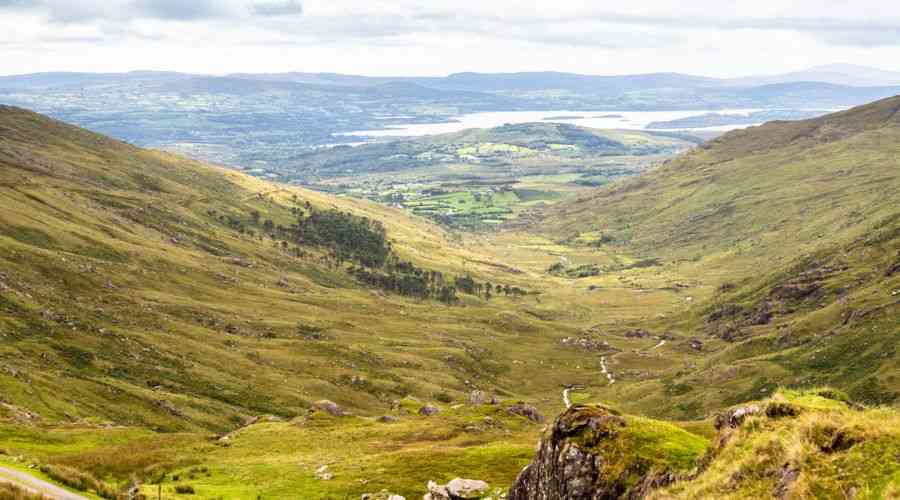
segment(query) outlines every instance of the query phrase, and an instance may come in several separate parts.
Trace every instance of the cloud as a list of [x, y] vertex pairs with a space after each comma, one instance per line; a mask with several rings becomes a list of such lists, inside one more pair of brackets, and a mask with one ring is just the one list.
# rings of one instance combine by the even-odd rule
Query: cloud
[[134, 6], [139, 16], [152, 19], [186, 21], [193, 21], [228, 17], [231, 12], [227, 7], [227, 3], [215, 0], [137, 0]]
[[298, 15], [303, 13], [303, 4], [297, 0], [282, 0], [280, 1], [261, 2], [252, 5], [252, 10], [256, 15], [272, 17]]
[[0, 0], [0, 8], [17, 7], [30, 7], [35, 6], [41, 3], [40, 0]]
[[198, 22], [224, 19], [243, 20], [254, 16], [267, 17], [275, 17], [302, 14], [304, 5], [298, 0], [266, 0], [254, 2], [247, 0], [54, 0], [0, 0], [0, 10], [31, 11], [42, 15], [51, 22], [66, 24], [102, 22], [106, 21], [123, 22], [135, 21], [144, 19], [166, 21]]

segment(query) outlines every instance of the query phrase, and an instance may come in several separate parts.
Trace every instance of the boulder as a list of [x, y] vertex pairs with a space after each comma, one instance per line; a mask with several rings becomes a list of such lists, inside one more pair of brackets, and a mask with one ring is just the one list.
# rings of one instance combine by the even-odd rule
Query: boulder
[[342, 417], [346, 415], [346, 412], [337, 404], [329, 400], [320, 400], [313, 404], [313, 409], [323, 411], [333, 416], [338, 417]]
[[539, 412], [536, 407], [521, 402], [505, 408], [509, 414], [518, 415], [537, 423], [542, 423], [545, 419]]
[[473, 390], [469, 395], [468, 402], [472, 405], [480, 405], [485, 404], [488, 400], [488, 396], [484, 391], [478, 390]]
[[431, 416], [440, 413], [440, 409], [435, 406], [430, 404], [426, 404], [426, 405], [420, 408], [418, 413], [423, 416]]
[[467, 500], [474, 499], [480, 499], [488, 492], [489, 486], [486, 482], [478, 480], [455, 478], [445, 486], [452, 500], [461, 499]]
[[747, 417], [761, 414], [763, 411], [760, 406], [754, 404], [743, 407], [735, 408], [716, 415], [714, 421], [714, 425], [717, 430], [720, 430], [726, 427], [735, 428], [739, 427]]
[[428, 492], [424, 495], [423, 500], [476, 500], [490, 498], [488, 495], [489, 486], [485, 481], [457, 478], [444, 485], [440, 485], [433, 481], [429, 481], [427, 486]]
[[383, 415], [376, 420], [380, 423], [393, 423], [399, 421], [399, 418], [389, 415]]

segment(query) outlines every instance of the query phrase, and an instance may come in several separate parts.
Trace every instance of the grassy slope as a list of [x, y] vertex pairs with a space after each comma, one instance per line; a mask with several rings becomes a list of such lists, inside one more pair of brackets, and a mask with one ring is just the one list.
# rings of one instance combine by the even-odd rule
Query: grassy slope
[[[0, 206], [0, 289], [0, 331], [3, 335], [1, 384], [6, 401], [54, 420], [98, 419], [169, 430], [230, 428], [244, 416], [262, 413], [297, 415], [317, 399], [330, 398], [366, 414], [384, 410], [392, 399], [412, 394], [426, 399], [441, 391], [459, 398], [473, 386], [526, 397], [553, 395], [544, 409], [558, 409], [558, 386], [570, 371], [564, 369], [524, 384], [518, 382], [529, 369], [512, 362], [517, 359], [554, 359], [573, 368], [589, 355], [576, 351], [556, 352], [557, 334], [549, 336], [550, 324], [534, 316], [510, 317], [501, 311], [532, 308], [535, 298], [482, 300], [466, 296], [458, 307], [409, 300], [361, 288], [345, 273], [321, 263], [314, 248], [309, 258], [297, 259], [275, 248], [274, 242], [240, 234], [207, 215], [210, 209], [247, 218], [253, 209], [283, 225], [290, 222], [290, 206], [308, 201], [320, 207], [333, 206], [387, 221], [389, 234], [401, 254], [423, 266], [452, 273], [474, 272], [484, 279], [535, 289], [527, 274], [522, 276], [458, 247], [436, 226], [381, 206], [268, 184], [239, 174], [160, 153], [145, 151], [22, 111], [4, 108], [0, 114]], [[325, 341], [310, 341], [298, 335], [297, 324], [324, 328]], [[254, 263], [252, 268], [234, 264], [234, 257]], [[366, 381], [352, 385], [354, 375]]]
[[[366, 416], [389, 412], [390, 401], [412, 393], [425, 401], [442, 391], [459, 400], [472, 385], [534, 401], [545, 412], [558, 412], [560, 385], [575, 383], [587, 387], [573, 399], [613, 401], [630, 411], [695, 418], [732, 401], [755, 400], [780, 381], [813, 383], [825, 379], [878, 399], [890, 394], [897, 371], [891, 335], [897, 324], [884, 291], [896, 288], [896, 276], [870, 280], [898, 255], [894, 222], [836, 231], [826, 245], [806, 242], [792, 230], [780, 235], [808, 248], [810, 257], [799, 261], [788, 251], [768, 276], [753, 277], [772, 245], [734, 249], [707, 235], [701, 259], [683, 258], [699, 248], [665, 247], [651, 241], [620, 243], [630, 225], [648, 224], [651, 217], [616, 226], [616, 219], [642, 209], [638, 199], [602, 199], [621, 191], [607, 191], [594, 201], [593, 213], [568, 227], [553, 213], [545, 225], [569, 241], [568, 245], [520, 232], [452, 238], [431, 224], [384, 207], [271, 184], [160, 153], [144, 151], [25, 112], [3, 108], [0, 117], [0, 328], [3, 338], [0, 379], [8, 424], [0, 428], [0, 444], [12, 453], [78, 467], [120, 484], [134, 473], [145, 479], [172, 468], [206, 496], [256, 497], [246, 484], [266, 480], [268, 494], [297, 490], [328, 498], [392, 487], [409, 494], [418, 493], [424, 481], [475, 472], [503, 487], [528, 458], [539, 428], [508, 415], [483, 415], [482, 409], [446, 409], [439, 419], [405, 418], [389, 433], [368, 419], [303, 418], [311, 402], [327, 396]], [[300, 260], [210, 219], [208, 210], [247, 217], [252, 209], [286, 225], [292, 205], [307, 201], [384, 219], [400, 253], [418, 264], [452, 273], [468, 270], [483, 278], [543, 292], [539, 296], [486, 302], [467, 296], [460, 307], [412, 301], [359, 288], [346, 274], [321, 263], [316, 252]], [[771, 325], [750, 326], [737, 343], [706, 336], [708, 313], [727, 303], [752, 309], [778, 285], [806, 270], [832, 266], [839, 257], [851, 272], [825, 273], [824, 293], [789, 305], [795, 312], [780, 311]], [[611, 386], [599, 372], [598, 352], [560, 347], [559, 339], [597, 332], [621, 352], [606, 359], [618, 382]], [[574, 265], [597, 263], [617, 270], [579, 281], [546, 274], [546, 267], [564, 257]], [[279, 414], [284, 421], [264, 422], [241, 431], [229, 447], [210, 442], [207, 430], [234, 430], [245, 417], [263, 413]], [[627, 338], [623, 333], [639, 325], [676, 336], [657, 350], [657, 338]], [[862, 192], [873, 215], [889, 220], [891, 197]], [[580, 232], [583, 242], [610, 231], [619, 242], [599, 249], [578, 246], [571, 232]], [[297, 323], [325, 328], [326, 341], [308, 341], [297, 335]], [[311, 480], [312, 469], [328, 462], [338, 475], [328, 484]], [[897, 181], [883, 163], [858, 165], [863, 174], [881, 167], [882, 183]], [[849, 305], [856, 315], [828, 336], [843, 311], [835, 305]], [[705, 339], [706, 351], [694, 353], [684, 341], [693, 335]], [[663, 266], [629, 267], [648, 255], [662, 258]], [[333, 446], [347, 431], [357, 447]], [[36, 425], [26, 410], [41, 412], [44, 424]], [[737, 286], [721, 294], [714, 290], [726, 280]], [[103, 420], [128, 426], [109, 429], [94, 424]], [[703, 422], [682, 425], [706, 435]], [[251, 268], [233, 264], [234, 256], [254, 263]], [[788, 188], [772, 185], [775, 201]], [[873, 145], [873, 155], [895, 143]], [[408, 464], [421, 462], [430, 467], [409, 469]], [[502, 423], [485, 427], [485, 416]], [[351, 465], [366, 455], [365, 468]], [[673, 165], [657, 174], [666, 180]], [[639, 180], [653, 186], [654, 175]]]
[[895, 410], [880, 408], [864, 410], [852, 409], [843, 402], [823, 397], [814, 391], [781, 391], [758, 405], [765, 413], [749, 417], [736, 429], [723, 429], [714, 441], [707, 465], [698, 476], [653, 493], [651, 499], [705, 498], [728, 499], [761, 498], [828, 498], [891, 499], [900, 494], [900, 465], [896, 459], [900, 449], [900, 417]]
[[[672, 329], [683, 336], [701, 339], [712, 355], [667, 378], [634, 385], [618, 394], [650, 408], [668, 405], [674, 415], [700, 414], [725, 403], [756, 398], [780, 384], [833, 384], [849, 390], [857, 398], [874, 403], [896, 402], [900, 384], [897, 354], [900, 276], [894, 269], [900, 262], [900, 162], [900, 98], [893, 98], [828, 116], [801, 122], [777, 122], [730, 133], [640, 177], [547, 209], [539, 224], [557, 238], [573, 240], [581, 234], [605, 235], [613, 239], [607, 248], [661, 261], [655, 273], [674, 275], [705, 285], [701, 305], [675, 317], [646, 322], [651, 327]], [[754, 313], [769, 308], [772, 317], [764, 321], [753, 320]]]
[[[534, 402], [546, 415], [560, 411], [563, 384], [605, 386], [595, 351], [560, 347], [560, 338], [576, 335], [600, 321], [632, 321], [642, 316], [645, 307], [669, 307], [668, 292], [590, 297], [543, 272], [549, 253], [524, 267], [493, 252], [503, 248], [496, 243], [469, 245], [426, 221], [383, 206], [266, 183], [244, 175], [157, 152], [143, 150], [20, 110], [0, 107], [0, 302], [1, 418], [10, 423], [0, 431], [0, 445], [13, 453], [86, 469], [111, 482], [123, 484], [132, 473], [145, 480], [160, 469], [203, 463], [209, 431], [231, 431], [252, 415], [273, 414], [288, 420], [305, 413], [313, 401], [328, 397], [364, 416], [387, 412], [392, 401], [411, 394], [426, 402], [443, 393], [459, 402], [473, 387]], [[230, 215], [247, 222], [254, 210], [282, 225], [291, 223], [290, 208], [308, 202], [321, 208], [333, 207], [385, 221], [398, 253], [422, 266], [454, 274], [472, 272], [482, 280], [518, 286], [541, 293], [521, 298], [496, 297], [489, 302], [465, 295], [457, 306], [410, 300], [359, 287], [346, 273], [321, 261], [316, 248], [301, 260], [277, 249], [274, 241], [237, 232], [209, 214]], [[485, 434], [487, 438], [427, 438], [422, 445], [415, 436], [431, 432], [428, 422], [397, 431], [410, 434], [411, 447], [434, 464], [404, 484], [475, 470], [487, 453], [500, 468], [483, 476], [509, 483], [537, 435], [534, 427]], [[372, 462], [387, 477], [395, 477], [408, 462], [377, 453]], [[228, 477], [211, 486], [223, 491], [246, 479], [236, 461]], [[297, 326], [322, 328], [325, 340], [307, 340]], [[289, 488], [308, 483], [306, 476], [287, 476], [293, 479], [272, 487]], [[376, 447], [380, 433], [365, 434], [363, 444]], [[272, 474], [291, 472], [292, 457]], [[597, 307], [609, 300], [617, 302], [614, 311]], [[328, 446], [306, 455], [311, 464]], [[613, 339], [623, 350], [630, 339]]]

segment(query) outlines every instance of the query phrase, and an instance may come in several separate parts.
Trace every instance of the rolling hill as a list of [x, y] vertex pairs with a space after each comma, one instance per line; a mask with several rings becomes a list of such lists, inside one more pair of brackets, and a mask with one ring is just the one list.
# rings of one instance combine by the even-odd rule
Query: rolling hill
[[[427, 482], [474, 476], [522, 499], [560, 485], [521, 470], [552, 470], [553, 451], [579, 446], [571, 483], [661, 498], [832, 497], [840, 494], [887, 499], [898, 490], [896, 410], [900, 386], [897, 350], [900, 300], [900, 219], [898, 207], [898, 97], [812, 120], [772, 123], [726, 134], [632, 179], [581, 192], [490, 233], [453, 232], [396, 208], [263, 181], [237, 172], [120, 142], [19, 108], [0, 108], [0, 465], [111, 499], [128, 490], [171, 496], [192, 492], [200, 498], [347, 498], [385, 489], [410, 496], [424, 493]], [[541, 124], [542, 132], [587, 147], [619, 147], [608, 137]], [[504, 144], [532, 147], [527, 128], [502, 130]], [[566, 411], [543, 432], [544, 416]], [[585, 463], [604, 473], [579, 477]], [[493, 131], [460, 134], [474, 142]]]
[[[476, 294], [485, 280], [535, 292], [526, 275], [502, 267], [451, 242], [446, 232], [424, 221], [383, 206], [265, 183], [238, 173], [138, 148], [15, 108], [1, 108], [0, 121], [0, 181], [3, 209], [0, 213], [0, 292], [3, 372], [0, 378], [11, 415], [39, 414], [48, 421], [94, 419], [157, 429], [227, 429], [245, 417], [262, 412], [288, 416], [305, 411], [316, 399], [329, 398], [365, 414], [384, 410], [397, 397], [467, 392], [472, 385], [507, 385], [512, 392], [521, 368], [510, 364], [517, 356], [532, 357], [535, 349], [555, 350], [555, 338], [543, 338], [540, 319], [503, 319], [507, 307], [532, 307], [535, 299], [507, 294], [489, 302]], [[507, 339], [523, 335], [535, 340], [509, 350]], [[452, 289], [450, 298], [438, 298], [439, 283]], [[555, 394], [557, 385], [548, 378], [545, 389]]]
[[[735, 400], [735, 390], [747, 397], [768, 391], [780, 384], [832, 383], [849, 390], [854, 397], [873, 403], [894, 403], [900, 393], [897, 347], [900, 336], [900, 207], [897, 196], [900, 191], [900, 117], [900, 98], [892, 98], [807, 121], [771, 123], [727, 134], [634, 179], [547, 208], [539, 214], [540, 226], [557, 237], [576, 241], [583, 234], [603, 236], [604, 243], [656, 263], [668, 272], [681, 272], [718, 289], [705, 305], [664, 324], [705, 342], [725, 341], [715, 354], [694, 369], [668, 379], [656, 397], [644, 386], [641, 395], [661, 402], [674, 400], [691, 409]], [[718, 394], [704, 389], [710, 382], [727, 389]]]

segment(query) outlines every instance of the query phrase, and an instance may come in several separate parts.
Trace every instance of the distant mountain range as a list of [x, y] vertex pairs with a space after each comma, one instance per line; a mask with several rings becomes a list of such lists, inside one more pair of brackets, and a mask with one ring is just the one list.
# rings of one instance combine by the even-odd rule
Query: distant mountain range
[[391, 82], [405, 81], [436, 88], [487, 92], [518, 90], [538, 90], [552, 88], [588, 91], [596, 92], [600, 88], [611, 91], [669, 88], [753, 87], [765, 85], [804, 82], [815, 82], [846, 86], [874, 87], [883, 86], [900, 86], [900, 72], [896, 72], [849, 64], [833, 64], [812, 67], [805, 70], [773, 75], [762, 75], [734, 78], [717, 78], [668, 72], [626, 75], [590, 75], [556, 72], [484, 73], [467, 72], [451, 74], [445, 77], [375, 77], [329, 73], [308, 73], [300, 72], [252, 74], [244, 73], [231, 74], [226, 77], [273, 81], [286, 81], [327, 85], [366, 86], [375, 86]]
[[725, 79], [670, 73], [604, 76], [551, 72], [502, 73], [495, 74], [459, 73], [443, 77], [376, 77], [322, 73], [235, 74], [218, 76], [156, 71], [139, 71], [127, 73], [43, 73], [0, 77], [0, 103], [28, 108], [140, 146], [172, 150], [198, 158], [223, 164], [266, 168], [282, 164], [312, 149], [346, 141], [335, 134], [412, 124], [445, 122], [462, 114], [493, 111], [579, 110], [636, 111], [693, 110], [707, 112], [729, 109], [828, 110], [845, 108], [900, 94], [899, 73], [836, 64], [783, 75]]

